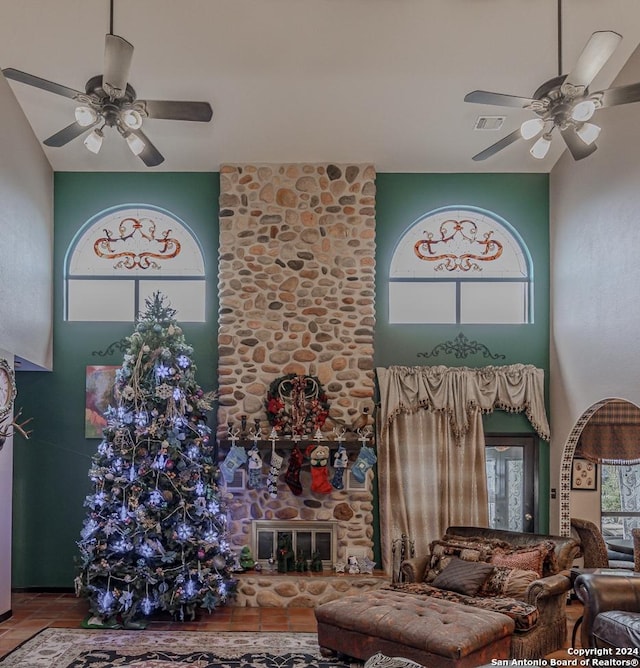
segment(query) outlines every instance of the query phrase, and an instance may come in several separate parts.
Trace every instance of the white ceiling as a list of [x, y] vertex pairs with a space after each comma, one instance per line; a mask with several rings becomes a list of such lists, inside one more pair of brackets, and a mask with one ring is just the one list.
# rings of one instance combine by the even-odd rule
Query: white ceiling
[[[547, 159], [538, 162], [528, 154], [528, 144], [521, 140], [485, 162], [473, 162], [470, 157], [518, 127], [533, 112], [464, 103], [464, 94], [477, 88], [529, 97], [542, 82], [558, 75], [557, 0], [115, 0], [114, 31], [136, 47], [129, 80], [140, 99], [207, 100], [215, 111], [211, 124], [147, 119], [143, 130], [167, 159], [159, 167], [149, 168], [131, 154], [125, 143], [112, 129], [98, 155], [89, 153], [78, 138], [61, 148], [43, 148], [55, 171], [217, 171], [222, 162], [372, 162], [380, 172], [548, 172], [563, 151], [557, 139]], [[0, 0], [0, 68], [12, 67], [82, 91], [88, 78], [102, 73], [104, 36], [109, 30], [109, 0]], [[591, 86], [592, 92], [608, 87], [640, 42], [640, 2], [636, 0], [563, 0], [563, 71], [568, 72], [594, 30], [614, 30], [624, 35], [621, 45]], [[40, 141], [73, 121], [73, 100], [11, 81], [11, 87]], [[499, 132], [473, 130], [478, 115], [506, 115], [505, 123]], [[598, 111], [598, 122], [604, 128], [598, 143], [606, 142], [606, 124], [615, 122], [616, 108]]]

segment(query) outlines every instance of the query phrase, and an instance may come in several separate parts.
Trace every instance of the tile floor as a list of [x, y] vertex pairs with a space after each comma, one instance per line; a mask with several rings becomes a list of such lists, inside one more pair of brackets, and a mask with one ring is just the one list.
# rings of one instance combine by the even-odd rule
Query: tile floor
[[[82, 599], [77, 599], [71, 594], [29, 593], [14, 593], [12, 601], [13, 616], [0, 624], [0, 658], [43, 628], [50, 627], [77, 628], [87, 612], [87, 603]], [[206, 631], [269, 631], [316, 632], [316, 623], [313, 608], [252, 608], [227, 606], [216, 611], [210, 615], [204, 614], [198, 622], [184, 623], [168, 621], [151, 621], [148, 628], [152, 630], [176, 629]], [[573, 625], [582, 612], [582, 606], [574, 601], [567, 609], [568, 619], [568, 639], [564, 647], [569, 646]], [[551, 653], [547, 658], [568, 658], [566, 649]]]

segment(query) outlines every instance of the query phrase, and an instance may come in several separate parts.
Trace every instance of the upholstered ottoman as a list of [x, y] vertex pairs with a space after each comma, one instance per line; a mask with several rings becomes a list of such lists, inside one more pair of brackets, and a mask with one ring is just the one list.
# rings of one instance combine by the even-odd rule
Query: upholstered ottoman
[[318, 643], [323, 654], [339, 653], [365, 661], [378, 652], [391, 656], [398, 656], [415, 661], [427, 667], [442, 668], [449, 666], [468, 668], [490, 663], [492, 659], [505, 659], [509, 657], [514, 621], [505, 615], [443, 600], [416, 597], [384, 589], [348, 596], [320, 605], [315, 611], [318, 628]]

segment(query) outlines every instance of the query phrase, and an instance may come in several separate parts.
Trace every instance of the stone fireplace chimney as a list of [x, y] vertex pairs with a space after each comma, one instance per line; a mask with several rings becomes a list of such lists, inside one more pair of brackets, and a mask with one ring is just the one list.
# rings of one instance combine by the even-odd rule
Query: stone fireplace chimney
[[[350, 427], [366, 407], [373, 413], [374, 372], [373, 367], [373, 339], [375, 319], [375, 169], [369, 164], [228, 164], [221, 167], [219, 289], [219, 382], [218, 437], [225, 440], [228, 423], [239, 425], [243, 414], [251, 425], [258, 419], [266, 440], [271, 427], [267, 420], [265, 401], [271, 382], [286, 374], [317, 376], [326, 393], [330, 409], [324, 439], [332, 440], [331, 426]], [[251, 520], [337, 521], [338, 559], [346, 558], [351, 550], [371, 552], [373, 531], [371, 471], [365, 489], [344, 489], [322, 494], [311, 491], [307, 465], [301, 470], [302, 495], [294, 495], [280, 476], [276, 499], [264, 489], [235, 489], [230, 506], [232, 543], [239, 547], [250, 544]], [[284, 458], [283, 475], [292, 446], [282, 440], [276, 449]], [[348, 443], [350, 465], [355, 461], [360, 444], [354, 440]], [[270, 452], [263, 450], [264, 474], [268, 471]], [[314, 434], [308, 434], [301, 444], [303, 452]], [[223, 441], [220, 456], [226, 455]]]

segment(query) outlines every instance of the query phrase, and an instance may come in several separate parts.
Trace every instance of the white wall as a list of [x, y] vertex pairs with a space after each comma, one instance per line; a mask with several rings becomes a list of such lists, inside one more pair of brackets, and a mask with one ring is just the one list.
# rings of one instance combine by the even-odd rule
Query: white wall
[[40, 367], [51, 369], [52, 363], [53, 227], [53, 172], [36, 137], [21, 110], [5, 78], [0, 74], [0, 173], [0, 347]]
[[[600, 110], [593, 120], [603, 127], [598, 143], [599, 148], [593, 155], [577, 163], [566, 153], [551, 173], [551, 328], [550, 417], [552, 428], [551, 453], [551, 487], [560, 490], [559, 471], [564, 445], [573, 427], [585, 410], [603, 398], [623, 398], [640, 406], [640, 346], [637, 341], [640, 330], [640, 102], [614, 108]], [[615, 83], [619, 85], [640, 81], [640, 49], [632, 56]], [[588, 498], [572, 497], [572, 513], [584, 512], [583, 517], [592, 516], [594, 495]], [[555, 533], [559, 527], [559, 499], [550, 505], [550, 528]]]
[[[53, 172], [41, 148], [4, 77], [0, 74], [0, 248], [0, 356], [12, 363], [15, 355], [38, 367], [52, 369], [53, 224]], [[0, 452], [0, 619], [11, 610], [11, 558], [13, 445], [10, 437]]]

